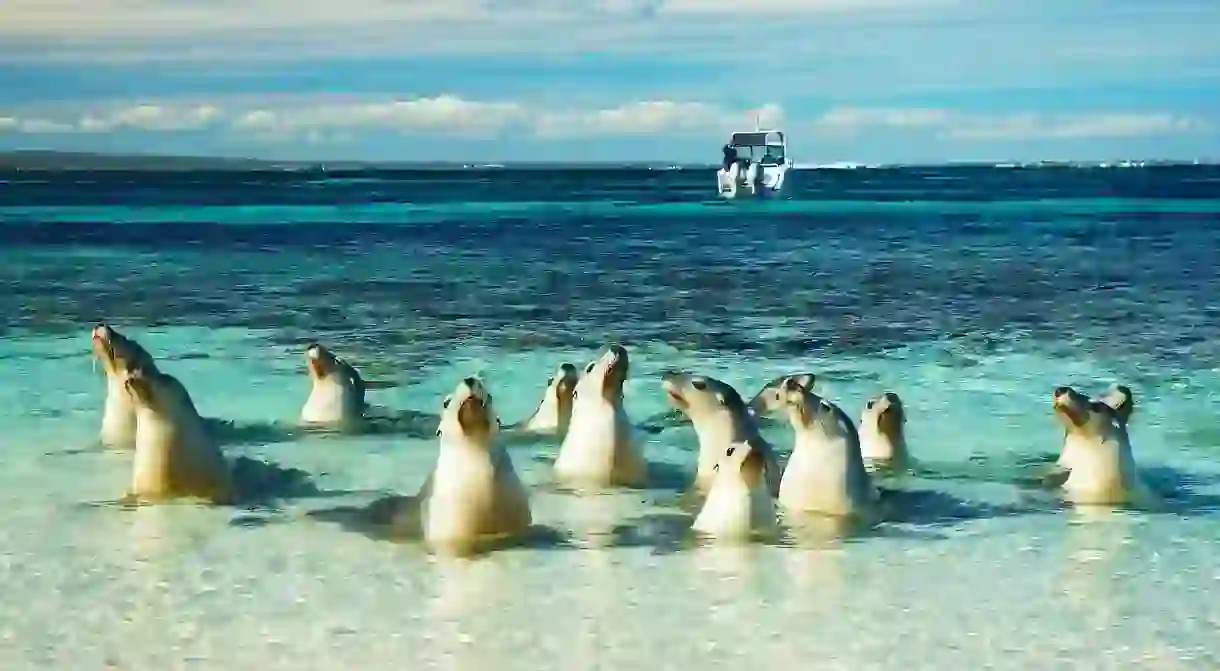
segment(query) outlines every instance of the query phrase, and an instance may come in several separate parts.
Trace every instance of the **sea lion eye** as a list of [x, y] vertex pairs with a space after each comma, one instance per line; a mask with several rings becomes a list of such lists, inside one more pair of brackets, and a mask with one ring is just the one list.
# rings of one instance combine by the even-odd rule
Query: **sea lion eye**
[[451, 401], [451, 397], [446, 397], [443, 401], [443, 408], [448, 408], [450, 405]]
[[875, 404], [875, 400], [869, 400], [866, 405], [867, 410], [868, 409], [873, 409]]
[[702, 379], [696, 379], [691, 382], [692, 387], [698, 390], [703, 391], [707, 389], [707, 384], [706, 380]]
[[435, 433], [436, 436], [441, 436], [442, 432], [440, 428], [438, 428]]
[[591, 362], [586, 366], [585, 371], [586, 374], [591, 373], [594, 368], [596, 364], [596, 362]]
[[735, 447], [729, 447], [726, 452], [726, 456], [727, 456], [731, 457], [734, 453], [735, 451]]
[[548, 378], [547, 382], [547, 386], [549, 386], [553, 384], [555, 380], [555, 376], [552, 376]]

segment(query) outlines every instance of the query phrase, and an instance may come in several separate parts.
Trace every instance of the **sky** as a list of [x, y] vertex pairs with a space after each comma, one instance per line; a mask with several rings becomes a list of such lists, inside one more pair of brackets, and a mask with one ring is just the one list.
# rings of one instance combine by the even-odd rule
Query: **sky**
[[717, 162], [728, 133], [761, 125], [787, 131], [790, 155], [799, 163], [1079, 160], [1220, 158], [1220, 3], [1216, 0], [341, 0], [4, 0], [0, 5], [0, 148], [238, 156], [283, 160], [626, 161]]

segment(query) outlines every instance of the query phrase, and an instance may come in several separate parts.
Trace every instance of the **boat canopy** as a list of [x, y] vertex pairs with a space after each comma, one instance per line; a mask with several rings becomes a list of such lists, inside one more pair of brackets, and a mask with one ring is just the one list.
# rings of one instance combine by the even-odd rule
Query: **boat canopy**
[[781, 147], [785, 145], [785, 138], [782, 131], [772, 130], [770, 131], [742, 132], [733, 133], [730, 142], [730, 146], [739, 147], [776, 146]]

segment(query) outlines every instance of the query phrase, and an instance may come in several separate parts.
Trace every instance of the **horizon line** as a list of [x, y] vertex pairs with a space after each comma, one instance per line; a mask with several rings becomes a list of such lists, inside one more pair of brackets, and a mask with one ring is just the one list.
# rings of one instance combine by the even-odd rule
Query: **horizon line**
[[[99, 166], [84, 166], [52, 165], [56, 162], [90, 161], [136, 163], [141, 161], [213, 164], [205, 167], [219, 167], [279, 169], [377, 169], [381, 168], [482, 169], [511, 169], [553, 167], [627, 168], [638, 167], [669, 169], [700, 169], [717, 167], [720, 162], [687, 162], [658, 159], [633, 161], [611, 160], [531, 160], [526, 159], [401, 161], [366, 159], [275, 159], [250, 156], [170, 154], [135, 152], [99, 152], [38, 149], [0, 150], [0, 169], [44, 170], [89, 169]], [[1000, 159], [948, 159], [937, 161], [887, 162], [837, 161], [823, 163], [805, 162], [794, 163], [793, 170], [914, 168], [923, 167], [1017, 167], [1060, 166], [1093, 167], [1202, 166], [1220, 165], [1220, 158], [1199, 157], [1192, 159], [1147, 158], [1080, 159], [1051, 158], [1028, 160]], [[32, 160], [45, 165], [15, 165]], [[139, 165], [126, 165], [121, 168], [134, 169]]]

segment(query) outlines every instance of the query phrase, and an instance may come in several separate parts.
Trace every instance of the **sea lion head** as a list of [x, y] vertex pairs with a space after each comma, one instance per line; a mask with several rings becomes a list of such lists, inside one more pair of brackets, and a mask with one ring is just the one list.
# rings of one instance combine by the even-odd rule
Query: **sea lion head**
[[147, 408], [162, 415], [180, 412], [186, 407], [193, 413], [194, 407], [180, 382], [173, 376], [153, 368], [137, 366], [127, 371], [124, 382], [124, 386], [136, 405]]
[[629, 358], [627, 350], [619, 344], [609, 346], [602, 355], [588, 364], [573, 392], [575, 399], [579, 399], [584, 393], [595, 393], [609, 402], [616, 404], [622, 402], [624, 385], [629, 373]]
[[316, 381], [320, 381], [343, 371], [343, 365], [340, 359], [324, 346], [316, 342], [307, 345], [305, 352], [308, 371], [311, 378]]
[[570, 403], [580, 378], [579, 371], [572, 363], [562, 363], [554, 374], [547, 380], [547, 394], [551, 395], [561, 404]]
[[902, 439], [905, 420], [905, 414], [902, 402], [897, 393], [887, 391], [875, 398], [868, 400], [862, 416], [862, 423], [874, 426], [879, 434], [888, 438], [893, 442]]
[[804, 385], [798, 376], [790, 376], [781, 383], [779, 393], [787, 409], [791, 425], [799, 431], [819, 428], [832, 434], [842, 429], [840, 420], [834, 406]]
[[756, 417], [768, 417], [786, 408], [781, 391], [782, 383], [791, 378], [796, 380], [807, 389], [812, 389], [817, 377], [812, 373], [798, 373], [775, 378], [767, 383], [755, 396], [749, 403], [750, 410]]
[[437, 431], [437, 435], [444, 435], [451, 432], [456, 436], [466, 437], [477, 442], [485, 442], [500, 429], [500, 421], [493, 406], [493, 397], [482, 380], [476, 377], [466, 377], [457, 385], [452, 393], [446, 397], [442, 403], [441, 424]]
[[96, 325], [91, 331], [91, 344], [94, 355], [103, 365], [108, 376], [122, 375], [137, 367], [155, 371], [156, 366], [151, 355], [135, 341], [123, 335], [104, 322]]
[[[1113, 394], [1109, 396], [1109, 402], [1090, 399], [1069, 386], [1062, 386], [1055, 389], [1052, 396], [1052, 406], [1056, 416], [1069, 434], [1102, 440], [1121, 432], [1125, 432], [1126, 423], [1123, 412], [1120, 408], [1128, 408], [1125, 417], [1130, 417], [1130, 409], [1134, 406], [1128, 389], [1126, 394], [1112, 390]], [[1113, 407], [1110, 403], [1115, 403], [1119, 408]]]
[[734, 443], [728, 447], [723, 458], [718, 461], [713, 470], [719, 474], [739, 474], [748, 487], [752, 489], [764, 484], [763, 477], [766, 467], [765, 451], [748, 440]]
[[718, 412], [727, 411], [735, 413], [745, 411], [745, 404], [738, 392], [729, 384], [712, 377], [675, 371], [669, 371], [662, 374], [662, 384], [671, 403], [694, 421]]
[[1113, 384], [1099, 396], [1098, 400], [1112, 408], [1119, 419], [1126, 425], [1134, 411], [1135, 400], [1131, 388], [1120, 384]]

